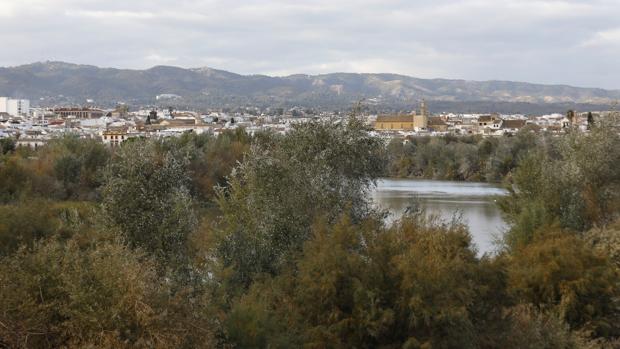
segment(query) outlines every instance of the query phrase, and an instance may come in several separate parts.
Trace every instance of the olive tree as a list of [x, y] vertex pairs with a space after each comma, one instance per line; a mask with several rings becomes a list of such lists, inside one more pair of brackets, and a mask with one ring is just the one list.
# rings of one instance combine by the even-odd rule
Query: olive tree
[[187, 187], [189, 179], [186, 169], [187, 160], [180, 154], [176, 154], [171, 151], [159, 152], [156, 141], [135, 141], [123, 145], [114, 155], [104, 172], [104, 184], [102, 188], [103, 212], [110, 225], [122, 232], [132, 247], [140, 247], [156, 256], [166, 267], [185, 267], [187, 263], [187, 237], [194, 229], [196, 222], [192, 200]]
[[356, 221], [374, 212], [366, 193], [384, 169], [383, 143], [380, 139], [370, 136], [360, 121], [353, 119], [343, 124], [321, 123], [315, 122], [296, 126], [286, 136], [262, 135], [257, 138], [242, 163], [234, 169], [229, 179], [228, 188], [219, 190], [218, 201], [222, 214], [222, 220], [213, 232], [213, 252], [220, 267], [230, 271], [227, 275], [234, 284], [246, 287], [255, 275], [262, 273], [275, 273], [291, 260], [291, 256], [300, 251], [304, 241], [308, 240], [311, 225], [316, 218], [326, 216], [331, 222], [346, 211]]

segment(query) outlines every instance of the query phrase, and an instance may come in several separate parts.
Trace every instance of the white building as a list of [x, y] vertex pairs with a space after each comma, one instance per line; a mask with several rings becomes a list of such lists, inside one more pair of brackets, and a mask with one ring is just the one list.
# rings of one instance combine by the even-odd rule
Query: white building
[[7, 111], [9, 98], [7, 97], [0, 97], [0, 113], [4, 112], [5, 114]]
[[30, 102], [29, 100], [17, 99], [9, 99], [7, 110], [7, 113], [14, 116], [27, 116], [29, 115], [30, 107]]
[[13, 116], [25, 116], [29, 115], [30, 109], [30, 101], [23, 99], [13, 99], [6, 97], [0, 97], [0, 112], [4, 112], [9, 114]]

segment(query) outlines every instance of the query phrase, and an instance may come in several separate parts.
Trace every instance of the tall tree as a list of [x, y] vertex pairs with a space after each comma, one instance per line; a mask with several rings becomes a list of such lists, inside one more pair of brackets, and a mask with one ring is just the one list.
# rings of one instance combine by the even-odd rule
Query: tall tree
[[587, 128], [590, 129], [594, 126], [594, 118], [592, 112], [588, 112], [587, 117]]
[[195, 229], [196, 219], [193, 209], [193, 201], [188, 189], [189, 179], [186, 169], [188, 159], [181, 154], [175, 154], [170, 151], [160, 152], [156, 141], [140, 140], [125, 143], [114, 155], [104, 172], [104, 184], [102, 188], [103, 204], [103, 211], [111, 226], [121, 231], [126, 237], [131, 246], [139, 247], [156, 256], [163, 266], [170, 268], [186, 268], [188, 260], [187, 245], [188, 235]]
[[353, 119], [345, 124], [311, 123], [296, 126], [286, 136], [260, 135], [242, 163], [231, 174], [227, 188], [220, 190], [218, 202], [223, 215], [221, 224], [215, 229], [212, 246], [222, 268], [229, 269], [230, 281], [244, 289], [256, 275], [263, 273], [275, 274], [284, 265], [290, 262], [292, 256], [300, 251], [304, 241], [308, 240], [311, 225], [317, 217], [326, 216], [332, 221], [346, 211], [355, 219], [361, 219], [373, 211], [367, 195], [368, 188], [383, 171], [384, 167], [383, 145], [380, 139], [370, 136], [361, 121]]

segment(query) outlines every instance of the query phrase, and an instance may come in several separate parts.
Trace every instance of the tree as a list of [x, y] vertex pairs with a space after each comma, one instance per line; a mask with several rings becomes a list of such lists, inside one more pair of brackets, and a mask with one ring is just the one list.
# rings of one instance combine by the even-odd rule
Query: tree
[[231, 174], [227, 188], [221, 189], [218, 195], [218, 203], [222, 213], [222, 221], [213, 232], [211, 248], [222, 270], [228, 270], [227, 274], [235, 292], [245, 289], [256, 275], [263, 273], [276, 274], [281, 267], [290, 263], [292, 257], [301, 250], [304, 241], [309, 238], [311, 225], [317, 217], [325, 215], [332, 221], [346, 211], [356, 220], [362, 219], [373, 211], [367, 195], [368, 188], [383, 171], [384, 166], [382, 141], [369, 135], [363, 125], [358, 120], [352, 120], [345, 124], [309, 123], [297, 126], [285, 136], [263, 135], [258, 137], [244, 160]]
[[76, 157], [71, 155], [67, 155], [58, 159], [55, 164], [54, 167], [55, 176], [64, 183], [65, 186], [75, 183], [79, 181], [81, 166], [81, 161]]
[[15, 140], [12, 138], [0, 138], [0, 155], [4, 155], [15, 150], [16, 148]]
[[249, 150], [252, 137], [247, 134], [243, 128], [238, 128], [234, 130], [227, 130], [216, 137], [206, 134], [198, 135], [194, 133], [185, 133], [179, 138], [168, 138], [161, 144], [161, 148], [166, 151], [186, 153], [190, 162], [187, 166], [191, 180], [190, 188], [193, 197], [203, 205], [212, 205], [215, 200], [215, 188], [227, 186], [226, 178]]
[[587, 127], [589, 131], [594, 125], [594, 118], [592, 112], [588, 112], [587, 117]]
[[616, 219], [620, 205], [620, 169], [617, 165], [620, 161], [620, 136], [611, 128], [602, 125], [596, 127], [589, 133], [572, 132], [558, 139], [547, 139], [547, 146], [529, 154], [520, 163], [512, 178], [512, 194], [504, 199], [502, 205], [510, 220], [514, 223], [512, 231], [533, 231], [540, 227], [557, 222], [562, 228], [579, 232], [587, 231], [594, 226], [603, 226]]
[[32, 174], [24, 163], [25, 161], [18, 156], [11, 156], [6, 159], [0, 160], [0, 202], [5, 203], [16, 201], [30, 189], [29, 180]]
[[112, 228], [116, 228], [122, 232], [132, 247], [139, 247], [154, 255], [163, 267], [181, 270], [188, 267], [187, 237], [195, 229], [196, 221], [193, 209], [193, 201], [188, 189], [189, 179], [186, 169], [188, 159], [182, 154], [175, 154], [169, 151], [160, 153], [156, 141], [141, 140], [124, 144], [114, 155], [104, 172], [104, 183], [102, 189], [102, 205], [104, 214]]
[[34, 150], [13, 152], [0, 161], [0, 187], [3, 187], [1, 198], [4, 202], [14, 201], [20, 197], [30, 196], [56, 200], [86, 200], [93, 201], [97, 199], [96, 189], [100, 184], [99, 172], [105, 165], [109, 158], [109, 151], [100, 141], [81, 139], [73, 135], [68, 135], [52, 139], [47, 145]]
[[471, 136], [457, 137], [453, 135], [438, 137], [408, 137], [404, 142], [400, 139], [393, 139], [388, 145], [387, 149], [390, 175], [398, 177], [416, 177], [453, 180], [465, 180], [498, 182], [509, 176], [518, 165], [519, 161], [531, 150], [540, 146], [539, 141], [536, 136], [528, 132], [519, 132], [513, 137], [491, 138], [482, 138], [478, 136]]

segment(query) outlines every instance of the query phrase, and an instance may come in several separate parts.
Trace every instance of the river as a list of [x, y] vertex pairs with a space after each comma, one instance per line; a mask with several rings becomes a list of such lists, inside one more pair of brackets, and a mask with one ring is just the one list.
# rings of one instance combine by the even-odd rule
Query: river
[[406, 179], [383, 179], [378, 182], [376, 189], [372, 193], [373, 199], [379, 207], [389, 210], [392, 214], [388, 219], [393, 220], [399, 217], [404, 211], [415, 199], [429, 214], [433, 213], [446, 220], [450, 220], [455, 214], [460, 214], [464, 223], [467, 224], [480, 254], [494, 251], [493, 240], [508, 228], [495, 201], [496, 196], [506, 195], [506, 191], [498, 186], [486, 183]]

